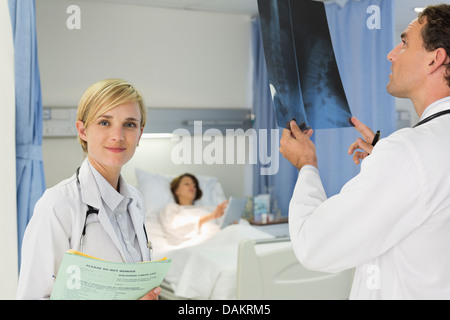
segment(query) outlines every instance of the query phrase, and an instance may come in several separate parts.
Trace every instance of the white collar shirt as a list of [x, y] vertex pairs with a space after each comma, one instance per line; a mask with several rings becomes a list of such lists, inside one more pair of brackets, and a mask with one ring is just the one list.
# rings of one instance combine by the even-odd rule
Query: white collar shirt
[[129, 213], [128, 206], [132, 203], [133, 199], [130, 197], [130, 193], [127, 186], [123, 181], [122, 177], [119, 177], [119, 187], [120, 193], [112, 187], [106, 179], [89, 163], [89, 165], [98, 188], [103, 204], [112, 226], [120, 242], [124, 256], [126, 262], [142, 262], [142, 257], [136, 233]]
[[449, 101], [450, 103], [450, 96], [436, 101], [431, 104], [425, 109], [420, 118], [420, 122], [421, 121], [430, 116], [438, 112], [445, 111], [443, 110], [448, 110], [450, 106]]

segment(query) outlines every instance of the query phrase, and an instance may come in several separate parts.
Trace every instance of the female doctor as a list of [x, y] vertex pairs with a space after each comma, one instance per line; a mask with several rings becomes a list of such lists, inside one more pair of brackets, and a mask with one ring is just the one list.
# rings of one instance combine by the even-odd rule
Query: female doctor
[[[66, 251], [71, 248], [105, 260], [119, 262], [137, 262], [150, 260], [150, 252], [147, 246], [146, 232], [144, 228], [144, 210], [142, 197], [137, 190], [123, 181], [120, 174], [122, 166], [131, 159], [142, 134], [146, 119], [145, 109], [142, 96], [132, 85], [121, 79], [107, 79], [94, 84], [82, 96], [78, 108], [76, 125], [78, 132], [78, 138], [87, 157], [72, 177], [47, 190], [35, 206], [34, 213], [24, 234], [21, 265], [17, 296], [18, 299], [45, 299], [50, 297], [59, 266]], [[157, 299], [160, 292], [160, 287], [150, 290], [142, 299]]]

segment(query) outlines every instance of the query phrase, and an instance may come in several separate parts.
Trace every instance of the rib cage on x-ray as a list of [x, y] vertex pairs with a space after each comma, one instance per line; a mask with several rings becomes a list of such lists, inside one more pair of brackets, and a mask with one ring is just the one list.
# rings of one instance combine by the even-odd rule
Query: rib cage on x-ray
[[350, 125], [348, 119], [352, 117], [341, 81], [333, 50], [323, 3], [309, 0], [258, 0], [264, 49], [270, 86], [278, 125], [283, 128], [294, 117], [299, 124], [303, 122], [314, 129], [345, 127]]

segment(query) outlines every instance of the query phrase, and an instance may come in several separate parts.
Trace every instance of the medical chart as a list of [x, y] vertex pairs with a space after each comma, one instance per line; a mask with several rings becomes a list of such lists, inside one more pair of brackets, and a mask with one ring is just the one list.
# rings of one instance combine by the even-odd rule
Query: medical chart
[[98, 259], [70, 249], [66, 253], [60, 266], [53, 290], [50, 299], [53, 300], [133, 300], [138, 299], [143, 296], [152, 289], [160, 285], [171, 265], [171, 260], [165, 258], [161, 260], [138, 263], [117, 263]]

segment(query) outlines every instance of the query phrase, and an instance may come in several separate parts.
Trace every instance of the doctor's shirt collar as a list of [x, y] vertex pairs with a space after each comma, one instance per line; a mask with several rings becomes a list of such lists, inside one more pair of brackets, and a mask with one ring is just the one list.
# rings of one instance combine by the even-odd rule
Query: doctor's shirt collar
[[119, 187], [120, 193], [112, 187], [109, 183], [88, 161], [89, 167], [91, 171], [98, 188], [101, 198], [106, 205], [113, 211], [123, 202], [127, 207], [133, 200], [129, 191], [126, 183], [125, 184], [121, 175], [119, 178]]

